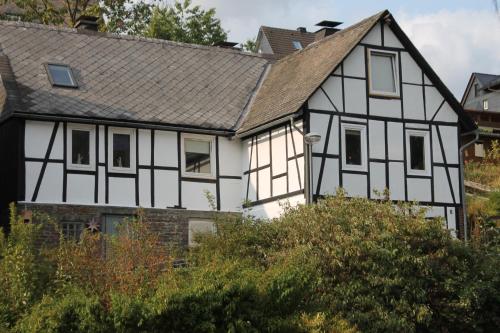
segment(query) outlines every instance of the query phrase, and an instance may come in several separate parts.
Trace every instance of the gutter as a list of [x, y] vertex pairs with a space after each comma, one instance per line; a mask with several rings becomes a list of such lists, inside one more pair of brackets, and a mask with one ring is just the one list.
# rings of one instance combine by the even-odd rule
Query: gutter
[[272, 121], [259, 126], [245, 132], [239, 133], [235, 135], [234, 134], [234, 138], [239, 138], [239, 139], [247, 137], [252, 135], [253, 134], [260, 132], [276, 125], [277, 125], [288, 122], [293, 121], [295, 114], [294, 114], [279, 118]]
[[462, 199], [463, 214], [464, 228], [464, 240], [466, 241], [468, 240], [467, 233], [468, 228], [467, 217], [466, 195], [465, 191], [464, 174], [464, 157], [463, 159], [465, 149], [466, 149], [473, 144], [479, 139], [479, 129], [477, 129], [472, 131], [461, 134], [461, 137], [465, 137], [465, 136], [473, 134], [475, 135], [474, 139], [460, 147], [460, 152], [459, 156], [460, 160], [460, 168], [461, 182], [460, 180]]

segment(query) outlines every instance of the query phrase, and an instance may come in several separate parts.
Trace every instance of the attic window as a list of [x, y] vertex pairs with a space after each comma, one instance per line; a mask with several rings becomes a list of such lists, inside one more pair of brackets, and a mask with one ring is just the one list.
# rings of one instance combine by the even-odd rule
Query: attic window
[[295, 41], [296, 40], [292, 41], [292, 42], [294, 49], [299, 50], [303, 49], [303, 47], [300, 41]]
[[376, 50], [369, 50], [369, 72], [370, 94], [375, 95], [394, 97], [399, 97], [398, 69], [397, 65], [398, 61], [397, 57], [397, 53], [393, 52]]
[[72, 70], [68, 65], [56, 64], [46, 64], [48, 75], [50, 81], [53, 86], [64, 87], [77, 88], [78, 86], [73, 76]]

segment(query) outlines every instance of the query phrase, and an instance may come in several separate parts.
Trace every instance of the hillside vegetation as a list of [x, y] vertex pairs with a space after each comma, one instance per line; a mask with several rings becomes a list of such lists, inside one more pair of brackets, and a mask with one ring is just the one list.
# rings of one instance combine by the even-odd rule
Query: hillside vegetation
[[[197, 236], [198, 245], [186, 253], [163, 248], [139, 213], [138, 221], [125, 221], [118, 236], [106, 240], [99, 234], [85, 233], [78, 243], [62, 240], [57, 246], [40, 248], [36, 246], [41, 230], [39, 225], [25, 224], [13, 211], [11, 236], [0, 239], [0, 331], [5, 332], [457, 332], [495, 332], [500, 328], [500, 237], [471, 246], [452, 238], [442, 226], [443, 220], [425, 220], [423, 211], [409, 204], [394, 205], [390, 202], [376, 202], [365, 199], [347, 199], [340, 193], [311, 206], [289, 209], [280, 219], [264, 222], [248, 218], [216, 219], [217, 230], [214, 234]], [[173, 259], [183, 256], [186, 264], [173, 268]]]

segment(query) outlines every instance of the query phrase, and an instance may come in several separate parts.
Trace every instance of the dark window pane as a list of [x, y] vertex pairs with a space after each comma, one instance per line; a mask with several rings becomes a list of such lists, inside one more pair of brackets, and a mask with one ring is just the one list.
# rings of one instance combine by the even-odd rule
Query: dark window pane
[[113, 166], [115, 167], [130, 168], [130, 135], [126, 134], [113, 134]]
[[81, 165], [89, 165], [90, 163], [89, 155], [90, 141], [90, 135], [89, 131], [77, 130], [72, 130], [72, 164]]
[[346, 151], [346, 165], [362, 165], [361, 148], [361, 131], [357, 130], [345, 130], [345, 137], [346, 143], [345, 141]]
[[48, 65], [49, 70], [51, 77], [53, 83], [57, 85], [66, 86], [72, 87], [76, 85], [72, 77], [72, 75], [68, 66], [58, 65]]
[[83, 230], [83, 224], [78, 222], [62, 222], [61, 227], [63, 235], [67, 240], [79, 240], [82, 232]]
[[411, 170], [425, 170], [425, 162], [424, 141], [424, 137], [420, 136], [410, 136], [410, 144], [411, 166]]
[[211, 174], [211, 167], [210, 152], [211, 144], [209, 141], [205, 141], [189, 139], [185, 139], [184, 144], [185, 154], [186, 168], [186, 172], [198, 173]]

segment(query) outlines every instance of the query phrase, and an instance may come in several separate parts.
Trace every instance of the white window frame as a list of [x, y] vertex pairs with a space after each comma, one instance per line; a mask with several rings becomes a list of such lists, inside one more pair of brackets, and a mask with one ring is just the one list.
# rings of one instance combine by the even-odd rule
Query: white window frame
[[[373, 49], [369, 48], [368, 51], [368, 69], [369, 91], [370, 95], [374, 96], [393, 97], [398, 98], [400, 97], [399, 70], [399, 61], [397, 52], [377, 49]], [[373, 89], [372, 78], [372, 62], [371, 58], [373, 53], [387, 54], [394, 57], [393, 67], [395, 88], [396, 92], [395, 93], [383, 91], [378, 91]]]
[[483, 110], [488, 111], [489, 109], [489, 104], [488, 99], [484, 99], [483, 102]]
[[[366, 125], [359, 124], [341, 123], [342, 148], [342, 169], [348, 171], [356, 171], [367, 172], [367, 146], [366, 129]], [[355, 165], [347, 164], [346, 143], [346, 136], [345, 134], [346, 130], [351, 130], [360, 131], [361, 139], [361, 165]]]
[[[431, 160], [430, 147], [430, 132], [422, 130], [411, 130], [407, 129], [405, 134], [406, 138], [405, 137], [406, 145], [406, 156], [407, 174], [415, 176], [431, 176], [431, 163], [430, 158]], [[411, 154], [410, 137], [413, 136], [424, 137], [424, 170], [417, 170], [411, 168]]]
[[292, 43], [294, 49], [297, 50], [302, 50], [303, 48], [303, 46], [301, 42], [297, 40], [293, 40]]
[[[68, 169], [72, 170], [95, 171], [96, 165], [96, 127], [93, 125], [71, 123], [67, 125], [67, 162], [66, 164]], [[89, 132], [89, 165], [76, 164], [72, 163], [72, 133], [74, 130], [85, 131]]]
[[[208, 179], [216, 179], [216, 164], [217, 162], [215, 158], [215, 137], [207, 135], [203, 135], [187, 133], [182, 133], [181, 138], [181, 160], [182, 176], [193, 178]], [[185, 147], [185, 139], [189, 139], [201, 141], [210, 142], [210, 166], [211, 170], [210, 174], [197, 173], [191, 172], [186, 172]]]
[[[132, 128], [113, 127], [109, 127], [108, 130], [108, 169], [110, 172], [121, 173], [127, 174], [136, 172], [136, 130]], [[113, 165], [113, 134], [124, 134], [130, 136], [130, 168], [122, 167], [117, 167]]]

